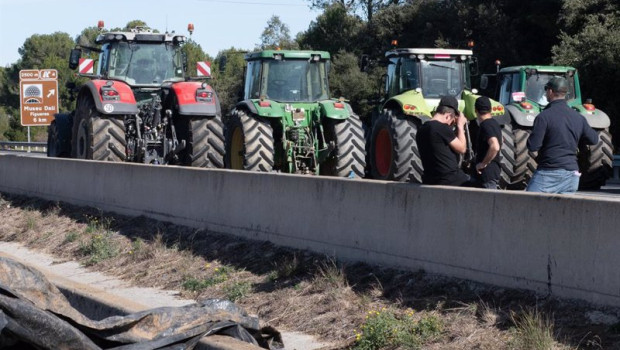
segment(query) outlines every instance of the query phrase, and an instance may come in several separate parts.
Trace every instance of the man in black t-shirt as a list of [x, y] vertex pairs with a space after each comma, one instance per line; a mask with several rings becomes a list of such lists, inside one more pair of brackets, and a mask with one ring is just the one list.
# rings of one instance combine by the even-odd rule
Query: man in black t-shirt
[[[461, 186], [467, 184], [471, 178], [459, 168], [459, 156], [465, 153], [467, 146], [464, 132], [464, 128], [467, 121], [465, 117], [458, 109], [458, 102], [453, 96], [446, 96], [441, 98], [440, 102], [432, 119], [421, 126], [417, 134], [416, 139], [424, 171], [422, 178], [424, 184]], [[453, 128], [456, 123], [456, 136]]]
[[476, 172], [476, 182], [479, 187], [490, 189], [498, 189], [501, 169], [500, 160], [500, 152], [502, 141], [501, 127], [498, 122], [491, 117], [491, 103], [488, 97], [482, 96], [477, 99], [474, 106], [479, 124], [479, 131], [477, 139]]

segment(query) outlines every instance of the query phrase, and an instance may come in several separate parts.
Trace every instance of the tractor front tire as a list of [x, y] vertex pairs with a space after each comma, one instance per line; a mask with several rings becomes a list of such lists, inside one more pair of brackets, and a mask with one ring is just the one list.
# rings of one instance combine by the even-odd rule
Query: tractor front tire
[[397, 181], [402, 182], [414, 182], [421, 183], [422, 179], [423, 169], [417, 144], [416, 139], [418, 124], [417, 120], [400, 114], [396, 115], [390, 110], [384, 110], [381, 116], [377, 119], [372, 128], [370, 150], [371, 173], [372, 177], [376, 179]]
[[519, 190], [525, 189], [533, 174], [536, 169], [537, 164], [531, 153], [527, 150], [527, 141], [531, 132], [529, 129], [516, 129], [510, 124], [505, 124], [502, 128], [501, 167], [500, 188], [504, 189]]
[[181, 151], [180, 156], [182, 164], [187, 166], [209, 168], [223, 168], [224, 164], [225, 144], [223, 123], [220, 117], [214, 115], [213, 117], [181, 118], [181, 124], [177, 129], [177, 135], [186, 141], [185, 149]]
[[344, 177], [348, 176], [352, 173], [357, 177], [364, 177], [366, 163], [365, 158], [365, 144], [364, 133], [361, 121], [357, 115], [353, 114], [345, 120], [337, 120], [326, 118], [323, 122], [325, 137], [327, 143], [334, 142], [335, 148], [330, 156], [320, 167], [322, 175]]
[[579, 190], [596, 190], [605, 185], [607, 179], [611, 176], [613, 168], [613, 148], [611, 134], [606, 130], [599, 130], [599, 143], [595, 145], [581, 147], [578, 156], [578, 161], [580, 168], [581, 176], [579, 186]]
[[273, 130], [268, 121], [256, 115], [249, 115], [245, 110], [235, 110], [232, 115], [227, 124], [226, 131], [226, 151], [225, 162], [226, 168], [232, 169], [265, 172], [269, 172], [273, 170], [274, 164], [274, 145]]

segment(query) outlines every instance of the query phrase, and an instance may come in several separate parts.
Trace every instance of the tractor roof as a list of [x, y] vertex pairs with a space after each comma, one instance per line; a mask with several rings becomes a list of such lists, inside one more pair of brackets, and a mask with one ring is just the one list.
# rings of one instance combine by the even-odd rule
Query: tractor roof
[[310, 59], [318, 56], [320, 60], [330, 60], [330, 54], [325, 51], [295, 50], [265, 50], [263, 51], [253, 52], [245, 55], [245, 59], [249, 61], [251, 60], [270, 59], [283, 59]]
[[540, 65], [523, 65], [521, 66], [517, 66], [505, 67], [500, 69], [499, 73], [513, 73], [520, 72], [526, 70], [537, 70], [538, 72], [559, 73], [565, 73], [572, 70], [573, 72], [576, 68], [568, 66], [562, 66]]
[[393, 57], [411, 55], [419, 55], [442, 56], [472, 56], [473, 54], [472, 50], [454, 49], [430, 48], [401, 48], [392, 50], [386, 52], [385, 57]]
[[106, 42], [115, 41], [127, 41], [150, 42], [156, 43], [171, 42], [177, 43], [185, 41], [185, 37], [182, 35], [171, 33], [154, 33], [149, 28], [137, 27], [125, 32], [121, 31], [108, 32], [99, 34], [95, 42], [99, 44]]

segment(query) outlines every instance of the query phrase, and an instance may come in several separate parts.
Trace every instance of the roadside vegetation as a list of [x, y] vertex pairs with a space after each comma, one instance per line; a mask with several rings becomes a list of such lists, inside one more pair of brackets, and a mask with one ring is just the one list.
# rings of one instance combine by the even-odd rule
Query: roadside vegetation
[[342, 262], [330, 257], [275, 246], [267, 242], [253, 241], [156, 221], [142, 217], [131, 218], [65, 204], [1, 194], [0, 199], [0, 241], [18, 242], [28, 247], [55, 255], [60, 261], [75, 260], [87, 267], [122, 279], [136, 286], [153, 287], [179, 291], [181, 298], [223, 298], [232, 300], [260, 319], [262, 323], [283, 330], [308, 333], [332, 344], [328, 349], [370, 350], [375, 349], [511, 349], [517, 350], [575, 349], [620, 349], [620, 310], [599, 308], [579, 302], [547, 298], [528, 292], [501, 288], [426, 274], [422, 271], [402, 271], [352, 262]]

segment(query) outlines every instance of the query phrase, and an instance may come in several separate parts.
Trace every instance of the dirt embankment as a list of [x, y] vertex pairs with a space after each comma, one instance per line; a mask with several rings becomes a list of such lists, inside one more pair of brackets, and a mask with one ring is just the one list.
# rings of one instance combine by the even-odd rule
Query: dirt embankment
[[[307, 333], [338, 345], [335, 349], [347, 349], [356, 346], [368, 322], [369, 311], [388, 310], [398, 317], [408, 315], [414, 322], [432, 317], [439, 326], [439, 331], [419, 346], [425, 349], [523, 349], [532, 348], [524, 337], [539, 330], [551, 337], [551, 346], [535, 348], [574, 349], [620, 349], [620, 310], [595, 307], [584, 303], [541, 297], [529, 292], [505, 289], [417, 272], [401, 271], [363, 264], [338, 262], [332, 258], [303, 251], [281, 248], [267, 242], [247, 240], [160, 222], [142, 217], [131, 218], [65, 204], [1, 194], [0, 199], [0, 240], [18, 242], [68, 260], [77, 260], [93, 269], [113, 275], [140, 286], [179, 290], [185, 298], [225, 298], [233, 300], [267, 325], [282, 329]], [[529, 330], [525, 323], [534, 320], [533, 330]]]

